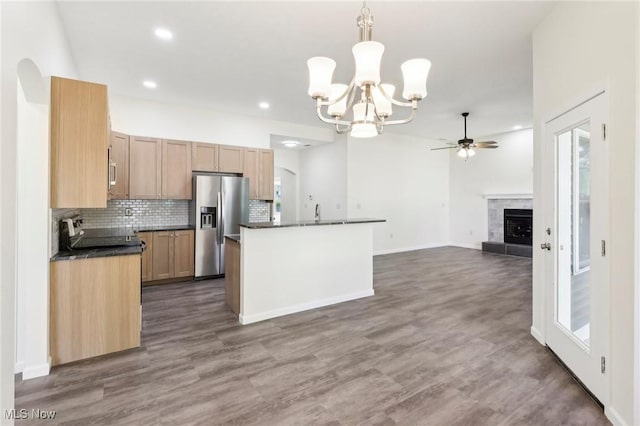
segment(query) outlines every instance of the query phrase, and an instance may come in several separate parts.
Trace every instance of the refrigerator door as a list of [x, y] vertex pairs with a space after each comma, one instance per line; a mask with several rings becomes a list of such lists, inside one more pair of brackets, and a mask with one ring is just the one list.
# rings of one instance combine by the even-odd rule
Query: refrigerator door
[[193, 179], [194, 204], [195, 226], [195, 277], [202, 277], [222, 274], [221, 257], [222, 224], [221, 200], [221, 177], [217, 176], [195, 175]]
[[222, 198], [222, 203], [220, 210], [222, 213], [222, 228], [221, 233], [223, 237], [222, 240], [220, 262], [222, 273], [224, 273], [224, 255], [225, 251], [224, 240], [224, 235], [240, 234], [240, 223], [248, 223], [249, 215], [249, 179], [241, 177], [222, 177]]

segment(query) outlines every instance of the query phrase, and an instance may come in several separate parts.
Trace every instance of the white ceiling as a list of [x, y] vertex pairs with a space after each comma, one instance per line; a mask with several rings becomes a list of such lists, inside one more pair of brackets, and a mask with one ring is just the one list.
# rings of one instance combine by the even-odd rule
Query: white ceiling
[[[146, 99], [205, 107], [241, 114], [323, 127], [315, 115], [314, 103], [307, 95], [307, 58], [320, 55], [332, 57], [338, 64], [333, 80], [348, 83], [354, 71], [351, 47], [357, 40], [356, 20], [362, 3], [349, 1], [333, 2], [59, 2], [59, 10], [81, 78], [108, 84], [112, 92]], [[458, 113], [469, 110], [469, 137], [475, 137], [512, 130], [515, 125], [531, 126], [532, 117], [532, 61], [531, 32], [554, 4], [547, 2], [408, 2], [368, 2], [375, 20], [373, 38], [386, 46], [382, 68], [382, 80], [401, 86], [400, 63], [414, 57], [426, 57], [432, 61], [427, 98], [420, 103], [417, 119], [412, 124], [395, 127], [393, 131], [418, 136], [456, 140], [462, 137], [462, 120]], [[170, 28], [175, 38], [168, 42], [160, 40], [153, 34], [156, 27]], [[141, 86], [144, 79], [156, 80], [158, 86], [154, 91]], [[259, 101], [268, 101], [272, 106], [267, 112], [258, 108]], [[395, 118], [404, 112], [396, 111]]]

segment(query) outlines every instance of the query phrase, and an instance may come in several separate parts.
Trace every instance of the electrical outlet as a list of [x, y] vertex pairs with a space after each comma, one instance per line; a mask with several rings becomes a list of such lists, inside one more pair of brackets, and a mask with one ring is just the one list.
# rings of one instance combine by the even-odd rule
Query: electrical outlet
[[132, 209], [130, 208], [125, 208], [125, 216], [132, 216], [133, 214]]
[[393, 233], [390, 233], [390, 239], [393, 239], [394, 236]]

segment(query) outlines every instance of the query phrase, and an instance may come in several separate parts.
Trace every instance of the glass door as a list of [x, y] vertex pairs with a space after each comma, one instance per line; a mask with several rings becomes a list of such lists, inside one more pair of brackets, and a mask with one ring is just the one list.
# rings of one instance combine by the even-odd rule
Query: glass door
[[546, 123], [544, 166], [545, 178], [545, 241], [540, 247], [545, 250], [546, 282], [546, 343], [600, 401], [605, 403], [607, 379], [606, 360], [609, 344], [608, 319], [609, 314], [608, 293], [608, 262], [606, 254], [606, 243], [608, 236], [608, 148], [603, 136], [602, 126], [605, 122], [607, 109], [606, 93], [603, 93]]

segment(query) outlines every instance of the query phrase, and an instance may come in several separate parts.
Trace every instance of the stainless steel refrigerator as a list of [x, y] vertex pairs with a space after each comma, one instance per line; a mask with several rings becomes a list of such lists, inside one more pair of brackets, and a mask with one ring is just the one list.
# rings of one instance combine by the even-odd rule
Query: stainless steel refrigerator
[[248, 222], [249, 212], [249, 179], [240, 177], [205, 174], [194, 174], [193, 179], [192, 221], [195, 226], [195, 278], [220, 275], [224, 274], [224, 259], [225, 235], [236, 234], [240, 233], [239, 223]]

